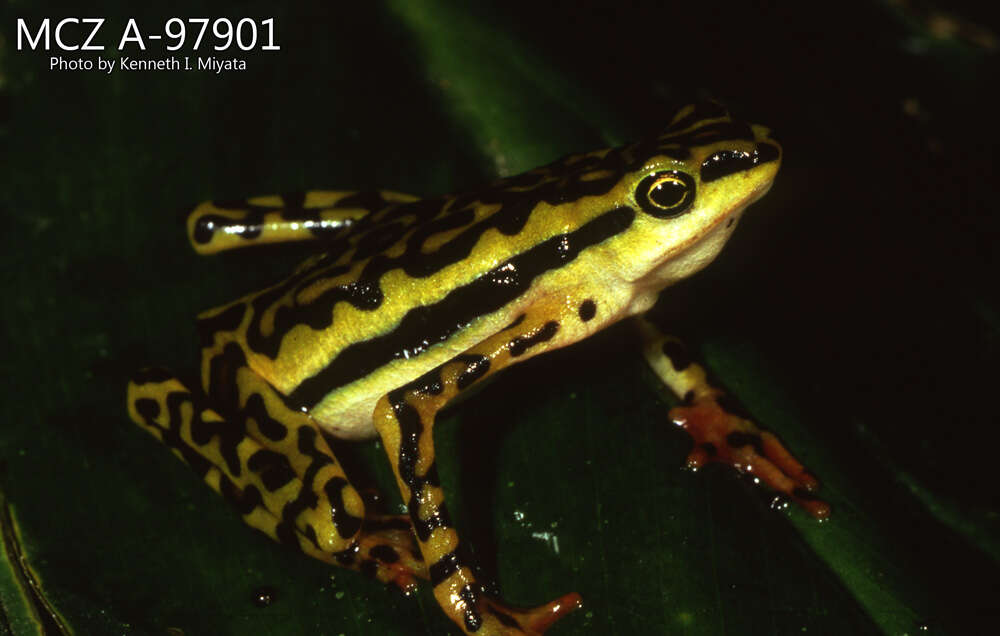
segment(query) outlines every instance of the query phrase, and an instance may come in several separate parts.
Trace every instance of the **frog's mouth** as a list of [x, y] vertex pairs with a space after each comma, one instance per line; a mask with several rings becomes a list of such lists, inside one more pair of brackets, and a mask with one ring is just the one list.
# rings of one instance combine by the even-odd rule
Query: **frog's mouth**
[[661, 289], [696, 273], [713, 261], [728, 240], [735, 228], [736, 222], [747, 208], [765, 195], [771, 187], [773, 180], [767, 180], [760, 184], [731, 206], [729, 213], [721, 214], [701, 232], [674, 248], [649, 270], [635, 282], [642, 286]]

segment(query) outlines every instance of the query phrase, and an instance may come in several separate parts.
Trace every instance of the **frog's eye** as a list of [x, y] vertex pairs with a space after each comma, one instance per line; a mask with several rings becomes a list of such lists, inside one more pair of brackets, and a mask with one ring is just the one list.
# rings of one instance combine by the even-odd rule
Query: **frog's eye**
[[648, 176], [641, 180], [635, 192], [636, 201], [643, 210], [653, 216], [660, 218], [670, 218], [681, 214], [689, 208], [695, 197], [695, 183], [692, 177], [682, 172], [672, 170], [658, 172]]

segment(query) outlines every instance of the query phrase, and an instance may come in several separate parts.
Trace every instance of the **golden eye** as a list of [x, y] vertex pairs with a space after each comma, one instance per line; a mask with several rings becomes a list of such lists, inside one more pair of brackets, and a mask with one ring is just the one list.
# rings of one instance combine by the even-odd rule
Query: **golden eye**
[[635, 194], [637, 202], [644, 211], [653, 216], [660, 218], [668, 218], [677, 216], [689, 209], [694, 199], [695, 191], [695, 183], [692, 177], [682, 172], [672, 170], [658, 172], [646, 177], [639, 183]]
[[685, 183], [679, 179], [673, 176], [667, 176], [661, 178], [654, 182], [650, 188], [648, 195], [650, 201], [662, 208], [667, 209], [671, 209], [681, 204], [688, 193], [688, 189]]

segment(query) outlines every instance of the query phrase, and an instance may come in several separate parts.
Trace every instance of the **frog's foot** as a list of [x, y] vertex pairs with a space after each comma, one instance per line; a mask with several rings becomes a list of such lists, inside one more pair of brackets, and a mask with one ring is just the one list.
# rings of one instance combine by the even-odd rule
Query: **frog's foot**
[[786, 449], [772, 433], [760, 429], [752, 422], [728, 411], [713, 397], [706, 397], [670, 410], [671, 419], [687, 431], [694, 439], [694, 447], [687, 459], [687, 465], [695, 470], [709, 461], [725, 463], [753, 476], [775, 490], [792, 499], [817, 519], [824, 519], [830, 515], [829, 505], [817, 498], [814, 492], [818, 487], [818, 482]]
[[411, 528], [409, 517], [404, 515], [366, 515], [361, 536], [358, 543], [359, 569], [383, 583], [396, 585], [404, 594], [410, 594], [416, 591], [418, 577], [425, 580], [429, 578], [427, 567], [423, 560]]
[[473, 633], [477, 636], [490, 636], [541, 635], [559, 619], [582, 606], [582, 599], [578, 593], [567, 594], [549, 603], [533, 608], [513, 608], [485, 595], [472, 594], [463, 589], [460, 603], [466, 603], [465, 616], [465, 626], [468, 633]]

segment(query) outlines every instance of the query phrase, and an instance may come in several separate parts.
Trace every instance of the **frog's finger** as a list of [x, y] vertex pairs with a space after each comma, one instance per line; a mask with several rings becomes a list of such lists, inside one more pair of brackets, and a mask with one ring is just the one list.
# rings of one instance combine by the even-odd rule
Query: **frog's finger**
[[670, 390], [684, 401], [684, 405], [670, 410], [670, 418], [685, 429], [694, 438], [694, 446], [687, 459], [687, 466], [697, 468], [709, 461], [727, 463], [742, 471], [752, 473], [768, 486], [790, 497], [815, 517], [821, 519], [829, 516], [829, 506], [811, 494], [818, 488], [818, 482], [772, 433], [759, 429], [736, 401], [711, 382], [705, 369], [694, 360], [679, 339], [662, 333], [649, 320], [638, 318], [638, 327], [644, 342], [644, 354], [651, 368]]
[[810, 492], [817, 490], [819, 486], [818, 480], [806, 470], [804, 466], [789, 452], [775, 435], [768, 431], [761, 431], [760, 434], [762, 447], [766, 456], [771, 458], [778, 467], [795, 481], [798, 487]]
[[715, 398], [703, 398], [692, 404], [671, 409], [669, 416], [677, 424], [683, 427], [693, 438], [696, 450], [704, 460], [728, 464], [740, 471], [751, 474], [769, 487], [789, 497], [818, 519], [829, 517], [830, 507], [811, 493], [819, 485], [784, 448], [773, 434], [759, 429], [750, 421], [726, 411]]
[[506, 328], [446, 363], [383, 397], [376, 406], [374, 420], [404, 499], [408, 504], [411, 521], [433, 585], [436, 599], [449, 618], [466, 633], [491, 636], [542, 633], [556, 620], [581, 605], [577, 594], [565, 595], [550, 603], [531, 609], [512, 608], [486, 596], [467, 559], [456, 528], [451, 524], [436, 471], [433, 426], [437, 412], [462, 392], [503, 368], [559, 345], [565, 323], [578, 319], [575, 304], [559, 299], [536, 313], [519, 318]]

